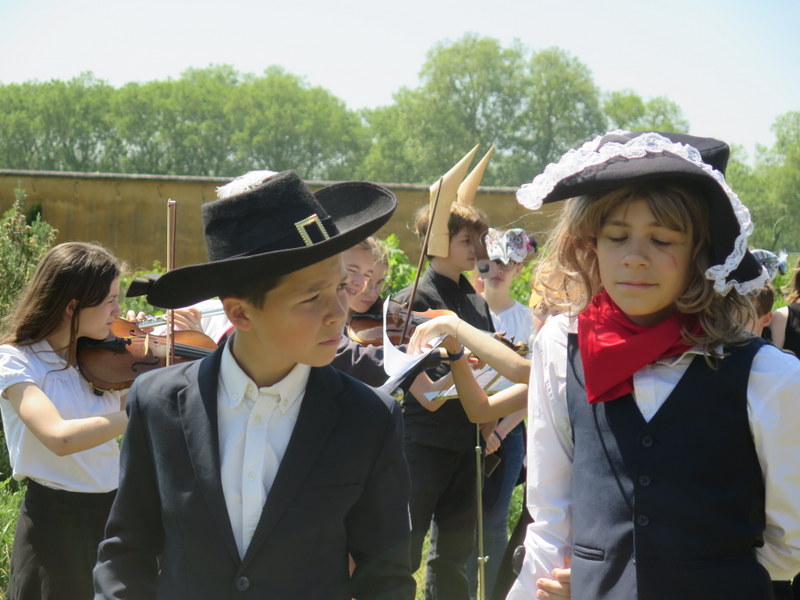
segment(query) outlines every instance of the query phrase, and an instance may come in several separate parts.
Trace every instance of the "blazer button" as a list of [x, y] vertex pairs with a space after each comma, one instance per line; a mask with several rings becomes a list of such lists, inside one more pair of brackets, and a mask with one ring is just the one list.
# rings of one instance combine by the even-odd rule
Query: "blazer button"
[[649, 517], [643, 514], [639, 514], [641, 515], [638, 515], [636, 520], [638, 525], [644, 527], [648, 526], [650, 522]]
[[644, 435], [641, 439], [641, 445], [646, 448], [652, 447], [654, 443], [654, 440], [652, 436], [648, 435]]
[[641, 487], [647, 487], [651, 485], [651, 478], [647, 475], [641, 475], [638, 477], [638, 481]]
[[239, 576], [235, 582], [236, 590], [242, 592], [248, 590], [250, 586], [250, 582], [248, 577], [244, 576]]

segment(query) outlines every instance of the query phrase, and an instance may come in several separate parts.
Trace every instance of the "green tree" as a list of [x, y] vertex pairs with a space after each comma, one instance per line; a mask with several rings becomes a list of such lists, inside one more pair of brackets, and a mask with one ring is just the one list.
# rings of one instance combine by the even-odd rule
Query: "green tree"
[[751, 210], [755, 227], [750, 243], [773, 251], [783, 249], [794, 251], [800, 250], [800, 110], [779, 115], [772, 127], [777, 142], [769, 149], [760, 148], [755, 167], [743, 181], [731, 179], [732, 186]]
[[534, 54], [528, 64], [528, 69], [524, 79], [524, 87], [527, 91], [524, 106], [516, 122], [512, 126], [516, 134], [516, 144], [509, 149], [511, 166], [506, 177], [510, 185], [518, 185], [541, 172], [547, 164], [557, 160], [563, 153], [605, 130], [605, 118], [600, 105], [600, 92], [594, 83], [589, 69], [577, 59], [559, 48], [548, 48]]
[[631, 90], [609, 92], [605, 95], [603, 101], [603, 109], [608, 119], [609, 129], [623, 129], [632, 131], [653, 130], [685, 133], [689, 131], [689, 124], [678, 105], [663, 96], [658, 96], [646, 102]]
[[31, 101], [35, 96], [39, 86], [34, 83], [0, 85], [0, 129], [3, 133], [0, 137], [0, 163], [4, 168], [19, 169], [40, 169], [39, 156], [41, 141], [40, 125], [38, 121], [38, 117], [31, 109]]
[[291, 74], [278, 67], [269, 67], [262, 77], [246, 76], [228, 105], [226, 110], [234, 132], [231, 139], [238, 170], [260, 169], [267, 168], [275, 170], [296, 169], [302, 178], [346, 178], [362, 155], [367, 138], [364, 126], [357, 113], [348, 110], [344, 103], [323, 88], [310, 86], [301, 78]]
[[0, 95], [0, 129], [4, 132], [0, 144], [0, 155], [4, 165], [14, 168], [43, 170], [84, 171], [96, 170], [105, 147], [112, 134], [108, 109], [113, 88], [89, 73], [84, 73], [68, 81], [31, 82], [19, 85], [4, 86]]
[[430, 183], [449, 169], [465, 152], [479, 142], [485, 149], [494, 143], [496, 150], [483, 181], [484, 185], [516, 185], [529, 179], [563, 152], [604, 129], [605, 119], [600, 107], [599, 93], [587, 68], [561, 50], [553, 48], [532, 54], [517, 41], [505, 49], [497, 40], [470, 33], [456, 41], [439, 43], [430, 51], [420, 74], [420, 87], [413, 89], [404, 88], [395, 93], [393, 105], [365, 112], [365, 116], [371, 127], [373, 143], [364, 162], [362, 175], [367, 178], [393, 182]]
[[365, 116], [371, 127], [373, 143], [364, 161], [362, 176], [383, 181], [415, 183], [430, 183], [443, 174], [474, 145], [480, 143], [485, 150], [494, 143], [498, 151], [490, 164], [484, 179], [485, 184], [499, 184], [504, 149], [510, 146], [512, 135], [509, 125], [513, 123], [521, 107], [522, 95], [522, 81], [519, 76], [524, 66], [524, 51], [518, 43], [504, 49], [497, 40], [468, 33], [455, 42], [441, 42], [431, 49], [420, 72], [420, 86], [415, 89], [404, 88], [395, 93], [393, 105], [365, 112]]
[[217, 66], [204, 69], [190, 69], [184, 72], [179, 80], [158, 81], [145, 83], [131, 83], [118, 90], [113, 107], [118, 141], [106, 153], [106, 163], [114, 170], [139, 173], [218, 176], [236, 174], [237, 169], [233, 162], [232, 131], [227, 107], [236, 91], [240, 75], [230, 66]]

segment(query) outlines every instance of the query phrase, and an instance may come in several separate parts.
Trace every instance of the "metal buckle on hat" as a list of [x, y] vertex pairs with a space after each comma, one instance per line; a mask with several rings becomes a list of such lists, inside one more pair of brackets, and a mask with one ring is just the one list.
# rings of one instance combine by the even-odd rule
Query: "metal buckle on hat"
[[314, 245], [315, 242], [312, 240], [307, 230], [307, 228], [313, 225], [316, 225], [320, 233], [325, 240], [329, 239], [330, 237], [323, 224], [316, 213], [311, 215], [311, 216], [295, 223], [295, 226], [306, 246]]

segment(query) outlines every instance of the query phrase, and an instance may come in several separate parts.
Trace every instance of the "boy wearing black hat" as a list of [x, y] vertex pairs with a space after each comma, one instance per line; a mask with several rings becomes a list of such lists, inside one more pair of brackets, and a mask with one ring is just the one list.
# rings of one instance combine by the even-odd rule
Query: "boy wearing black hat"
[[[240, 193], [202, 207], [209, 263], [172, 270], [149, 285], [148, 301], [170, 309], [218, 295], [235, 330], [227, 342], [203, 360], [155, 371], [136, 380], [128, 397], [129, 426], [123, 442], [120, 483], [95, 572], [96, 598], [167, 598], [171, 600], [235, 598], [406, 599], [415, 595], [409, 564], [408, 471], [402, 451], [402, 420], [396, 402], [328, 366], [337, 349], [346, 313], [343, 286], [345, 274], [339, 253], [379, 229], [390, 217], [397, 203], [390, 191], [368, 183], [347, 183], [330, 186], [312, 195], [294, 172], [284, 172], [250, 184]], [[351, 577], [348, 570], [348, 553], [357, 565]]]

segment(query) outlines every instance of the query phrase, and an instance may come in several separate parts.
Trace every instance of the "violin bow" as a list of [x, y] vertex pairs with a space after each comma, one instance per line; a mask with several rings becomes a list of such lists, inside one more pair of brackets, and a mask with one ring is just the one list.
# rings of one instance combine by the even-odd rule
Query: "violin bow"
[[[176, 222], [177, 202], [168, 198], [167, 205], [167, 248], [166, 267], [168, 272], [174, 268], [176, 243], [175, 239], [176, 235]], [[174, 364], [175, 360], [174, 327], [174, 313], [172, 309], [167, 309], [167, 319], [168, 325], [166, 335], [166, 342], [167, 352], [165, 361], [167, 366]]]
[[434, 218], [439, 202], [439, 198], [443, 181], [443, 176], [438, 180], [438, 188], [432, 205], [428, 228], [424, 237], [416, 274], [412, 286], [411, 292], [406, 304], [407, 313], [400, 338], [400, 344], [406, 337], [411, 321], [412, 309], [419, 281], [426, 256]]

